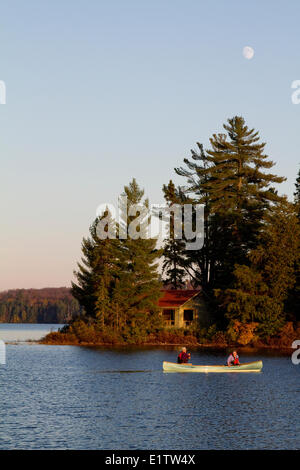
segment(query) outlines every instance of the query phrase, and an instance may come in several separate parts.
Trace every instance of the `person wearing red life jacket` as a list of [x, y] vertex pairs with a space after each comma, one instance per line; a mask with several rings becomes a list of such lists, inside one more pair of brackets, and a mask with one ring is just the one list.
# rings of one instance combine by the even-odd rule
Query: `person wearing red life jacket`
[[233, 351], [233, 353], [229, 355], [228, 360], [227, 358], [227, 363], [228, 367], [229, 367], [241, 364], [240, 363], [239, 361], [239, 357], [236, 351]]
[[191, 357], [191, 354], [189, 353], [187, 353], [187, 351], [186, 347], [183, 347], [181, 351], [178, 356], [177, 361], [180, 364], [187, 363]]

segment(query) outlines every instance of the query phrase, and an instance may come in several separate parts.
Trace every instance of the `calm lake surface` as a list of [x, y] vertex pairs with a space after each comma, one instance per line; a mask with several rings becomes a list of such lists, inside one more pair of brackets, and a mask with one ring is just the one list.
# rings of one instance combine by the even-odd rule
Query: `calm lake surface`
[[0, 339], [6, 342], [12, 342], [37, 341], [52, 331], [56, 331], [64, 325], [60, 324], [18, 324], [0, 323]]
[[[267, 354], [259, 355], [240, 354], [243, 362], [262, 358], [265, 365], [261, 374], [192, 374], [162, 373], [162, 360], [176, 361], [177, 349], [134, 349], [110, 350], [65, 346], [50, 346], [20, 343], [6, 345], [7, 365], [0, 365], [0, 449], [166, 449], [185, 450], [208, 449], [300, 449], [300, 366], [293, 365], [289, 356]], [[206, 364], [224, 364], [224, 352], [194, 350], [192, 354], [193, 363]], [[28, 330], [28, 325], [8, 325], [20, 328], [17, 334], [24, 338], [20, 332], [23, 328]], [[35, 334], [38, 328], [29, 324]], [[44, 328], [50, 325], [38, 325]]]

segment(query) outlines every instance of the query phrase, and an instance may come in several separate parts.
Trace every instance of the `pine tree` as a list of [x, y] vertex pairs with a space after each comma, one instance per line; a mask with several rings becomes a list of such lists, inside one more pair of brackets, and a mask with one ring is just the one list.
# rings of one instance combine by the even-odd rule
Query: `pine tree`
[[95, 219], [90, 228], [90, 238], [83, 238], [82, 247], [83, 256], [80, 264], [78, 262], [78, 271], [74, 271], [74, 274], [77, 279], [77, 284], [72, 281], [72, 294], [84, 308], [86, 318], [98, 319], [103, 328], [105, 325], [110, 323], [110, 303], [111, 291], [115, 283], [116, 276], [118, 275], [118, 240], [114, 240], [109, 238], [103, 239], [98, 237], [97, 232], [98, 223], [108, 216], [108, 225], [113, 223], [111, 216], [107, 211], [102, 216]]
[[265, 336], [269, 336], [277, 332], [285, 320], [284, 306], [290, 290], [294, 285], [296, 280], [295, 271], [295, 263], [299, 261], [299, 251], [300, 231], [296, 213], [293, 205], [286, 200], [277, 203], [266, 216], [264, 227], [260, 234], [258, 246], [248, 254], [250, 265], [236, 265], [234, 270], [235, 282], [233, 287], [224, 291], [218, 290], [216, 293], [222, 301], [227, 310], [227, 319], [232, 320], [236, 319], [245, 322], [258, 322], [260, 332]]
[[201, 268], [207, 280], [209, 267], [210, 287], [221, 287], [226, 288], [232, 280], [233, 267], [235, 263], [242, 264], [247, 263], [247, 255], [250, 250], [255, 248], [265, 212], [275, 203], [281, 200], [272, 185], [276, 183], [280, 183], [286, 179], [263, 171], [275, 165], [264, 153], [265, 143], [259, 143], [259, 133], [247, 127], [243, 118], [237, 116], [229, 120], [224, 126], [226, 134], [214, 134], [210, 140], [211, 148], [205, 151], [199, 146], [200, 154], [192, 154], [194, 162], [184, 160], [189, 170], [177, 169], [177, 173], [188, 178], [188, 186], [186, 191], [195, 193], [196, 202], [205, 204], [206, 212], [206, 244], [199, 257], [205, 256], [206, 266], [199, 261]]
[[148, 238], [147, 233], [147, 229], [149, 221], [148, 213], [142, 221], [137, 225], [137, 230], [140, 234], [140, 238], [132, 239], [129, 232], [130, 226], [136, 219], [135, 215], [130, 215], [130, 211], [134, 205], [138, 205], [142, 209], [148, 209], [149, 203], [147, 199], [143, 199], [144, 195], [144, 191], [140, 189], [135, 179], [133, 179], [128, 186], [125, 186], [123, 196], [127, 197], [127, 206], [122, 211], [120, 224], [128, 237], [121, 241], [121, 272], [119, 276], [119, 284], [113, 296], [118, 298], [118, 302], [122, 311], [122, 316], [124, 324], [124, 332], [127, 336], [127, 340], [141, 338], [152, 330], [160, 325], [160, 321], [158, 305], [158, 300], [161, 294], [161, 285], [158, 279], [157, 262], [157, 258], [161, 255], [161, 251], [156, 249], [156, 240]]
[[214, 236], [216, 229], [215, 216], [212, 215], [209, 202], [209, 195], [205, 187], [209, 177], [208, 172], [210, 165], [207, 155], [201, 143], [197, 142], [197, 150], [191, 149], [192, 160], [184, 159], [187, 169], [183, 167], [175, 168], [175, 172], [179, 175], [187, 178], [187, 186], [183, 187], [182, 191], [186, 198], [183, 202], [187, 202], [193, 204], [204, 204], [204, 242], [203, 247], [199, 250], [190, 250], [186, 252], [186, 258], [185, 267], [195, 286], [200, 285], [207, 296], [214, 283], [214, 268], [218, 242], [219, 238]]
[[[144, 191], [139, 188], [134, 179], [125, 189], [124, 194], [127, 198], [127, 204], [123, 208], [121, 219], [117, 225], [113, 220], [107, 210], [101, 217], [96, 219], [90, 228], [90, 237], [83, 239], [82, 247], [83, 257], [81, 263], [78, 263], [78, 270], [74, 273], [77, 279], [77, 284], [72, 282], [72, 294], [84, 308], [83, 319], [88, 322], [92, 321], [97, 327], [106, 332], [114, 332], [128, 341], [135, 341], [142, 340], [147, 333], [162, 325], [158, 308], [158, 301], [161, 285], [158, 279], [157, 266], [155, 262], [161, 251], [155, 249], [156, 240], [149, 239], [146, 234], [148, 214], [141, 224], [137, 224], [137, 232], [140, 232], [141, 238], [133, 239], [130, 235], [130, 224], [136, 222], [138, 214], [130, 215], [129, 213], [135, 203], [147, 209], [148, 201], [143, 199]], [[104, 232], [108, 232], [115, 226], [115, 238], [99, 236], [99, 222], [105, 223]]]
[[264, 153], [265, 143], [259, 143], [259, 137], [258, 132], [247, 127], [243, 118], [236, 115], [223, 126], [227, 134], [214, 135], [210, 140], [211, 149], [207, 151], [210, 168], [205, 172], [209, 177], [203, 188], [207, 191], [212, 212], [219, 215], [222, 219], [223, 223], [222, 231], [226, 242], [224, 263], [227, 269], [227, 264], [244, 262], [247, 256], [248, 251], [256, 246], [256, 240], [261, 226], [265, 211], [271, 204], [281, 200], [271, 184], [282, 182], [286, 179], [263, 171], [275, 166]]
[[[185, 272], [184, 265], [185, 267], [185, 244], [183, 240], [176, 239], [174, 236], [174, 221], [175, 215], [172, 211], [170, 215], [169, 239], [165, 240], [163, 252], [163, 263], [162, 268], [165, 275], [164, 284], [167, 285], [171, 285], [173, 289], [181, 289], [185, 284], [184, 280]], [[173, 204], [180, 204], [180, 200], [174, 184], [171, 179], [169, 184], [163, 186], [164, 197], [169, 207]]]

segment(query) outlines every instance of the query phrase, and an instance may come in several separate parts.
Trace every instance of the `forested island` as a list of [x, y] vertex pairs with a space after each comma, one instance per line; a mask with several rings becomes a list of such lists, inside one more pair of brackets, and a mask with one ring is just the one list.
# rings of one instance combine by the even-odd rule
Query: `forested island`
[[[172, 179], [162, 187], [166, 205], [202, 204], [204, 208], [204, 245], [197, 249], [187, 250], [188, 239], [174, 237], [175, 215], [170, 220], [170, 235], [161, 249], [156, 246], [156, 240], [120, 236], [134, 219], [129, 209], [138, 203], [147, 209], [149, 203], [135, 179], [124, 187], [123, 195], [127, 198], [127, 207], [123, 210], [121, 220], [115, 221], [107, 209], [95, 220], [90, 229], [90, 236], [82, 241], [82, 259], [75, 272], [76, 282], [72, 283], [71, 293], [81, 307], [80, 315], [76, 314], [60, 332], [48, 335], [43, 342], [50, 344], [139, 344], [174, 343], [223, 345], [234, 344], [257, 346], [291, 346], [292, 341], [300, 336], [300, 172], [295, 177], [294, 201], [289, 201], [278, 189], [285, 178], [271, 171], [274, 164], [265, 153], [265, 146], [256, 130], [248, 127], [242, 117], [236, 116], [224, 123], [224, 132], [211, 136], [208, 150], [199, 142], [180, 168], [175, 168], [176, 174], [182, 176], [182, 185], [176, 187]], [[166, 284], [175, 290], [182, 289], [187, 281], [195, 288], [201, 288], [210, 316], [210, 325], [193, 324], [190, 328], [176, 331], [165, 327], [158, 306], [162, 285]], [[104, 219], [107, 234], [114, 225], [117, 236], [104, 238], [99, 236], [97, 229]], [[162, 272], [158, 271], [158, 262], [161, 258]]]

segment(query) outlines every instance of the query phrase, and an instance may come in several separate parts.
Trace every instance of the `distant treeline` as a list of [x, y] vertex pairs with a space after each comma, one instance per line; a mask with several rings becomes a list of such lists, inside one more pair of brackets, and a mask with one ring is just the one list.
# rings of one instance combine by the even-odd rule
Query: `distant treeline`
[[69, 320], [79, 315], [80, 311], [80, 307], [77, 301], [72, 295], [69, 288], [64, 287], [60, 288], [28, 289], [19, 289], [0, 292], [0, 323], [68, 323]]

